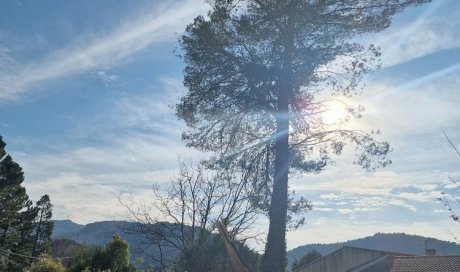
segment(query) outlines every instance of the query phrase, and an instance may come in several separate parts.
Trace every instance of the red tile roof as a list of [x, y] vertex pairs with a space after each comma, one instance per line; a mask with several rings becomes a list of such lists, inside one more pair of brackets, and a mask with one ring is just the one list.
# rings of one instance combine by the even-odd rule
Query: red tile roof
[[388, 255], [375, 261], [354, 269], [351, 271], [362, 272], [460, 272], [460, 256], [394, 256]]
[[394, 260], [389, 271], [394, 272], [445, 272], [460, 272], [460, 256], [423, 256], [415, 257], [393, 257], [389, 258]]

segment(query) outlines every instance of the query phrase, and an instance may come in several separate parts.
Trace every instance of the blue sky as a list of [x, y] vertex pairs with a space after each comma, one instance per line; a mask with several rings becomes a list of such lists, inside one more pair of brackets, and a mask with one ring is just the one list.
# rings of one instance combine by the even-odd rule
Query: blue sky
[[[94, 1], [27, 1], [12, 0], [0, 2], [0, 132], [7, 144], [7, 149], [22, 166], [26, 176], [25, 185], [33, 200], [48, 192], [54, 204], [54, 218], [60, 219], [68, 218], [80, 223], [122, 218], [115, 194], [127, 190], [140, 199], [149, 199], [153, 182], [167, 182], [176, 170], [178, 158], [194, 158], [202, 156], [198, 151], [188, 149], [179, 139], [185, 125], [176, 118], [171, 107], [184, 91], [181, 81], [183, 62], [173, 54], [178, 37], [185, 27], [196, 15], [206, 13], [207, 6], [199, 1], [117, 1], [117, 6], [108, 0]], [[310, 175], [293, 179], [290, 187], [313, 201], [314, 209], [307, 217], [306, 225], [288, 234], [288, 248], [307, 243], [343, 241], [379, 232], [405, 232], [452, 240], [452, 233], [460, 235], [460, 226], [450, 221], [449, 215], [437, 200], [441, 191], [455, 192], [447, 177], [460, 178], [460, 160], [444, 139], [443, 128], [460, 147], [460, 19], [460, 2], [455, 0], [436, 0], [422, 7], [412, 8], [397, 16], [389, 29], [381, 33], [369, 35], [363, 38], [381, 46], [383, 55], [383, 68], [365, 79], [364, 94], [351, 102], [365, 106], [364, 116], [349, 126], [367, 129], [378, 128], [382, 131], [381, 138], [392, 143], [391, 166], [373, 173], [367, 173], [352, 165], [353, 157], [350, 150], [337, 160], [337, 165], [318, 175]]]

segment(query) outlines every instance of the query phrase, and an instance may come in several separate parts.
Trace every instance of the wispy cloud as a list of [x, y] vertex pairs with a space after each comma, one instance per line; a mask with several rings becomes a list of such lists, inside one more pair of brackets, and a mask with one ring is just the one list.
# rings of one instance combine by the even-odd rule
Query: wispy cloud
[[120, 77], [114, 74], [110, 74], [105, 71], [101, 70], [102, 71], [97, 71], [96, 74], [104, 83], [106, 85], [108, 85], [118, 80], [119, 78]]
[[0, 33], [0, 74], [4, 74], [11, 73], [13, 69], [17, 64], [17, 63], [10, 55], [11, 53], [9, 49], [4, 45], [1, 42], [3, 38], [1, 32]]
[[[121, 93], [111, 103], [110, 109], [76, 126], [75, 131], [70, 132], [75, 143], [69, 144], [64, 142], [56, 143], [53, 149], [40, 151], [33, 150], [12, 152], [13, 157], [23, 168], [27, 176], [25, 186], [33, 199], [38, 199], [44, 192], [50, 195], [55, 206], [54, 213], [57, 218], [69, 218], [81, 223], [102, 220], [118, 219], [123, 210], [115, 196], [124, 190], [135, 195], [136, 200], [150, 202], [152, 184], [167, 182], [177, 170], [177, 161], [179, 157], [186, 160], [203, 156], [200, 152], [185, 147], [180, 140], [180, 135], [183, 125], [174, 115], [174, 110], [167, 106], [175, 101], [174, 95], [165, 96], [183, 88], [177, 79], [165, 77], [157, 88], [156, 92], [139, 94]], [[79, 144], [80, 139], [90, 139]], [[88, 144], [96, 139], [98, 144]]]
[[374, 43], [382, 47], [383, 65], [389, 66], [405, 62], [415, 58], [441, 50], [460, 47], [460, 39], [459, 35], [453, 35], [460, 27], [460, 22], [458, 19], [460, 15], [460, 6], [457, 1], [443, 0], [438, 0], [421, 7], [424, 9], [413, 21], [397, 22], [394, 24], [382, 35], [372, 37]]
[[64, 77], [110, 66], [161, 41], [174, 37], [175, 33], [182, 31], [195, 15], [205, 12], [206, 6], [193, 0], [187, 0], [167, 5], [165, 4], [160, 8], [149, 10], [143, 15], [134, 20], [129, 20], [113, 31], [92, 41], [88, 41], [62, 49], [36, 62], [21, 66], [14, 71], [0, 74], [0, 100], [17, 99], [22, 94], [33, 90], [34, 85], [45, 81]]
[[303, 182], [291, 184], [298, 194], [304, 195], [312, 201], [314, 207], [311, 215], [309, 216], [310, 220], [315, 220], [323, 215], [332, 218], [340, 218], [344, 222], [376, 220], [380, 217], [392, 216], [394, 222], [401, 222], [409, 220], [421, 221], [433, 210], [438, 209], [442, 206], [437, 199], [444, 189], [442, 179], [447, 177], [449, 173], [428, 171], [424, 170], [419, 172], [411, 171], [405, 172], [380, 171], [369, 175], [359, 174], [359, 170], [348, 167], [339, 169], [340, 173], [334, 171], [321, 178], [310, 178]]
[[[14, 159], [22, 166], [26, 174], [25, 186], [33, 199], [38, 199], [40, 195], [46, 193], [51, 196], [55, 205], [60, 207], [54, 211], [56, 218], [66, 218], [69, 212], [77, 222], [90, 222], [94, 220], [109, 220], [123, 209], [117, 205], [116, 195], [124, 190], [134, 194], [136, 198], [148, 201], [153, 182], [163, 183], [168, 181], [176, 170], [178, 157], [192, 158], [196, 152], [186, 148], [177, 140], [160, 139], [143, 135], [136, 137], [132, 134], [128, 135], [121, 135], [116, 139], [112, 136], [105, 138], [105, 144], [92, 147], [80, 146], [63, 148], [57, 153], [52, 151], [35, 153], [13, 152]], [[88, 209], [94, 212], [88, 213]]]

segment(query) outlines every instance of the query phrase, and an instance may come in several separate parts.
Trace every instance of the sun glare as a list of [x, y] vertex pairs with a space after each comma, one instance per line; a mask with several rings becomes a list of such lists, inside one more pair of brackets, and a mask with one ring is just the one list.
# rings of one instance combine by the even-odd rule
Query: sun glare
[[327, 125], [334, 125], [339, 124], [344, 122], [346, 118], [346, 114], [344, 109], [339, 107], [335, 107], [327, 110], [323, 113], [322, 114], [322, 118], [323, 122]]

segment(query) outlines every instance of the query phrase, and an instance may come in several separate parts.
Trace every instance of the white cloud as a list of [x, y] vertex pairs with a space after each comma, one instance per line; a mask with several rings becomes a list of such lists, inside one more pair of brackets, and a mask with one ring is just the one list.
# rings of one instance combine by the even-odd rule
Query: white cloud
[[81, 222], [90, 222], [96, 220], [112, 220], [123, 211], [115, 196], [123, 191], [133, 193], [136, 198], [147, 201], [149, 200], [153, 183], [162, 183], [167, 182], [175, 174], [178, 155], [188, 157], [182, 146], [177, 143], [175, 147], [170, 143], [163, 145], [157, 142], [123, 138], [118, 144], [114, 144], [109, 147], [79, 148], [68, 150], [63, 150], [59, 154], [47, 153], [30, 154], [18, 153], [13, 154], [16, 161], [21, 164], [26, 174], [26, 180], [24, 184], [33, 199], [38, 199], [40, 195], [47, 193], [51, 196], [53, 204], [58, 207], [54, 212], [55, 218], [65, 218], [71, 215], [71, 219]]
[[391, 205], [403, 207], [413, 212], [416, 212], [417, 210], [417, 208], [413, 205], [409, 204], [405, 201], [400, 199], [390, 199], [392, 200], [387, 201], [389, 200], [386, 201], [385, 205]]
[[453, 35], [460, 27], [460, 22], [458, 18], [460, 15], [460, 6], [457, 1], [447, 0], [438, 0], [420, 7], [419, 15], [413, 20], [408, 20], [400, 22], [396, 21], [392, 26], [381, 35], [371, 36], [371, 41], [382, 47], [383, 66], [390, 66], [406, 62], [415, 58], [442, 50], [460, 47], [460, 39], [459, 35]]
[[353, 210], [351, 209], [337, 209], [337, 211], [341, 214], [349, 214], [353, 213]]
[[[401, 182], [396, 173], [389, 171], [381, 171], [367, 174], [357, 169], [353, 169], [356, 171], [349, 171], [346, 173], [342, 173], [342, 175], [336, 176], [331, 180], [327, 181], [321, 180], [313, 186], [309, 183], [296, 184], [292, 185], [295, 190], [299, 192], [305, 191], [309, 192], [316, 191], [328, 191], [328, 194], [321, 195], [323, 199], [336, 199], [340, 197], [340, 194], [360, 194], [384, 196], [390, 195], [390, 194], [393, 189], [401, 186]], [[339, 193], [339, 195], [335, 195], [333, 192]]]
[[165, 40], [174, 37], [176, 32], [182, 31], [192, 18], [206, 10], [206, 6], [193, 0], [186, 0], [168, 6], [164, 5], [154, 10], [148, 10], [145, 15], [133, 20], [129, 20], [114, 31], [93, 41], [87, 41], [81, 44], [63, 49], [50, 55], [39, 61], [22, 66], [12, 73], [0, 74], [0, 101], [18, 97], [22, 93], [33, 90], [35, 84], [45, 81], [64, 77], [110, 66], [154, 44]]
[[310, 178], [302, 183], [294, 183], [291, 187], [296, 190], [297, 194], [305, 196], [311, 200], [313, 205], [313, 214], [321, 215], [325, 212], [329, 214], [334, 211], [336, 217], [344, 217], [344, 220], [356, 219], [363, 220], [374, 218], [376, 214], [387, 214], [386, 216], [399, 217], [394, 221], [400, 221], [399, 214], [405, 214], [414, 218], [425, 217], [427, 212], [439, 208], [440, 204], [437, 199], [441, 196], [442, 182], [437, 182], [448, 175], [445, 171], [426, 171], [422, 170], [418, 172], [412, 171], [404, 172], [382, 171], [370, 174], [360, 173], [359, 169], [353, 170], [349, 167], [346, 171], [341, 167], [337, 170], [343, 174], [330, 173], [326, 172], [322, 176], [315, 179]]
[[37, 200], [44, 191], [43, 188], [47, 188], [45, 192], [49, 195], [54, 206], [53, 211], [54, 218], [68, 218], [80, 223], [87, 223], [93, 221], [99, 221], [102, 219], [115, 219], [116, 215], [116, 210], [117, 204], [114, 195], [117, 192], [111, 187], [98, 184], [91, 180], [81, 176], [79, 174], [70, 172], [58, 172], [53, 175], [49, 175], [46, 179], [32, 182], [26, 181], [25, 183], [28, 193], [32, 199]]
[[112, 74], [108, 74], [107, 72], [100, 70], [102, 71], [97, 71], [96, 74], [103, 82], [107, 85], [116, 81], [119, 79], [119, 76]]
[[332, 200], [340, 199], [341, 197], [338, 195], [334, 195], [336, 194], [328, 193], [330, 194], [326, 194], [320, 195], [320, 197], [321, 199]]
[[54, 146], [52, 150], [40, 151], [33, 150], [12, 152], [13, 157], [23, 168], [26, 175], [25, 186], [33, 199], [37, 199], [44, 193], [49, 194], [55, 207], [54, 218], [69, 218], [81, 223], [97, 220], [111, 220], [123, 213], [123, 209], [118, 203], [116, 195], [123, 191], [131, 193], [138, 200], [150, 202], [152, 184], [168, 182], [177, 170], [178, 158], [186, 160], [199, 160], [204, 154], [195, 150], [186, 148], [179, 138], [184, 125], [174, 117], [174, 110], [166, 105], [175, 101], [174, 95], [163, 97], [164, 93], [172, 93], [171, 89], [180, 90], [178, 80], [166, 77], [156, 92], [142, 95], [124, 94], [117, 96], [109, 110], [79, 125], [75, 131], [70, 132], [75, 139], [97, 139], [98, 144], [90, 145], [85, 141], [81, 144], [76, 143]]
[[457, 93], [457, 88], [460, 77], [459, 71], [450, 73], [440, 73], [435, 77], [428, 76], [423, 80], [417, 78], [412, 81], [406, 79], [405, 86], [400, 86], [388, 83], [376, 83], [369, 85], [366, 89], [367, 95], [362, 97], [355, 97], [356, 103], [363, 105], [366, 109], [361, 119], [354, 121], [351, 125], [355, 127], [368, 130], [369, 129], [380, 128], [386, 137], [391, 137], [406, 138], [410, 140], [414, 140], [418, 134], [437, 133], [442, 138], [442, 129], [451, 127], [460, 120], [460, 111], [458, 111], [458, 103], [460, 103], [460, 99]]
[[[10, 73], [17, 64], [17, 63], [10, 55], [11, 53], [9, 49], [5, 46], [0, 43], [0, 70], [0, 74]], [[2, 37], [1, 32], [0, 34], [0, 41], [1, 43]]]
[[435, 190], [430, 190], [432, 191], [420, 192], [416, 193], [404, 192], [398, 194], [397, 197], [406, 200], [416, 202], [424, 203], [428, 202], [432, 202], [434, 201], [441, 196], [441, 191]]
[[323, 208], [315, 207], [315, 211], [327, 212], [331, 212], [335, 210], [331, 208]]

